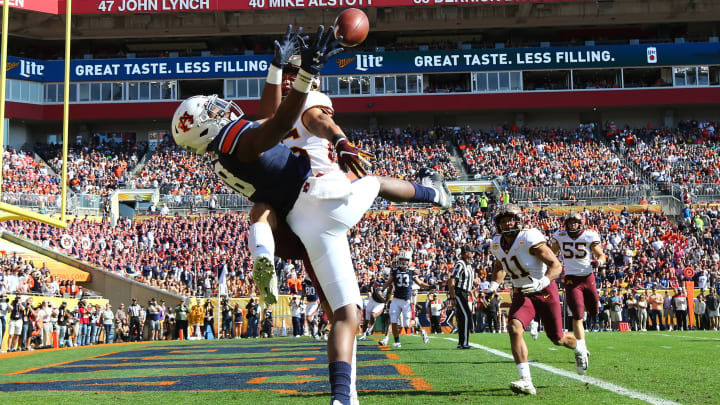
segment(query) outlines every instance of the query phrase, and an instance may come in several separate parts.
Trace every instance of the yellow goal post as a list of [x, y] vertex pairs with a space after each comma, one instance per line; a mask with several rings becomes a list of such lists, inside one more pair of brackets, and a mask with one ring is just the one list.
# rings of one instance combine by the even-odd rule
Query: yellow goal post
[[[44, 214], [10, 204], [1, 201], [2, 193], [2, 162], [0, 162], [0, 212], [0, 221], [15, 219], [35, 220], [61, 228], [67, 228], [66, 214], [67, 196], [68, 128], [69, 114], [70, 76], [71, 58], [70, 54], [71, 34], [71, 20], [72, 0], [66, 0], [65, 26], [64, 85], [63, 117], [62, 132], [62, 160], [61, 183], [61, 204], [59, 217]], [[2, 66], [0, 74], [0, 145], [4, 150], [5, 140], [5, 116], [7, 73], [7, 52], [9, 21], [9, 1], [5, 0], [2, 7], [2, 28], [0, 50], [0, 62]]]

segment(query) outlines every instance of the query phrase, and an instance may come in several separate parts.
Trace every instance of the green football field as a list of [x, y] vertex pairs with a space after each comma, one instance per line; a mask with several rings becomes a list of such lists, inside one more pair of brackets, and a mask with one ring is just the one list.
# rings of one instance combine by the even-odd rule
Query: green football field
[[[508, 334], [471, 334], [472, 350], [456, 350], [456, 335], [434, 335], [426, 346], [418, 336], [402, 336], [402, 349], [388, 350], [377, 345], [377, 338], [359, 344], [358, 351], [358, 386], [361, 404], [443, 404], [466, 403], [509, 404], [538, 402], [580, 404], [682, 403], [687, 404], [719, 404], [720, 400], [717, 378], [720, 332], [588, 333], [588, 347], [591, 352], [589, 371], [584, 377], [576, 375], [572, 350], [554, 346], [542, 333], [536, 342], [526, 335], [537, 397], [516, 396], [507, 388], [510, 382], [519, 378], [510, 354]], [[329, 404], [325, 343], [305, 338], [275, 338], [271, 339], [162, 342], [100, 346], [30, 353], [20, 356], [0, 355], [0, 399], [3, 404], [214, 404], [219, 403], [258, 404]]]

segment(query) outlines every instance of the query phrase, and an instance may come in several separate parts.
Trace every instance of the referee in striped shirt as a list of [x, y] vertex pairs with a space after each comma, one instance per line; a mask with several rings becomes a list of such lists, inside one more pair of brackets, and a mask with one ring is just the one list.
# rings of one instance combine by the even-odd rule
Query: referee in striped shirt
[[469, 334], [471, 318], [471, 311], [468, 302], [468, 297], [472, 289], [474, 277], [474, 272], [468, 263], [472, 260], [476, 251], [474, 247], [470, 245], [464, 245], [461, 249], [461, 260], [458, 260], [455, 265], [449, 281], [448, 290], [450, 299], [456, 309], [456, 319], [459, 343], [457, 349], [469, 349]]

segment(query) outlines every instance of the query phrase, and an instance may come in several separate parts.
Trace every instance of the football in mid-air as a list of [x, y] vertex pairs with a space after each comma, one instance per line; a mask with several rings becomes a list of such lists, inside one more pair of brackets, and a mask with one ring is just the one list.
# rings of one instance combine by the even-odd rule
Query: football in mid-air
[[362, 10], [355, 8], [350, 8], [344, 10], [338, 14], [334, 24], [334, 33], [336, 38], [342, 35], [341, 45], [345, 47], [353, 47], [358, 45], [366, 39], [369, 31], [369, 21], [367, 16]]

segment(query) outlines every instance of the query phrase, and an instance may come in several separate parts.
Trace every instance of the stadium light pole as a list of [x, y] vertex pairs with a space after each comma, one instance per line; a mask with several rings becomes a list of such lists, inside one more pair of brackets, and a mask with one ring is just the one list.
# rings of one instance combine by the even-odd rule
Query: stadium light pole
[[[63, 170], [61, 194], [61, 199], [62, 211], [60, 220], [56, 218], [0, 201], [0, 210], [14, 214], [11, 216], [4, 215], [0, 216], [0, 220], [19, 219], [31, 219], [46, 223], [61, 228], [67, 228], [68, 224], [65, 220], [66, 188], [67, 142], [67, 104], [65, 106], [63, 145]], [[0, 198], [2, 194], [2, 160], [5, 141], [5, 108], [6, 104], [7, 64], [7, 50], [9, 23], [9, 5], [10, 1], [5, 0], [2, 9], [3, 10], [1, 40], [0, 49], [0, 64], [2, 67], [0, 70]], [[69, 13], [66, 17], [66, 86], [65, 93], [67, 102], [68, 98], [69, 49], [69, 44], [68, 37], [70, 28], [70, 16]], [[71, 9], [71, 0], [67, 0], [67, 7], [68, 13]]]

